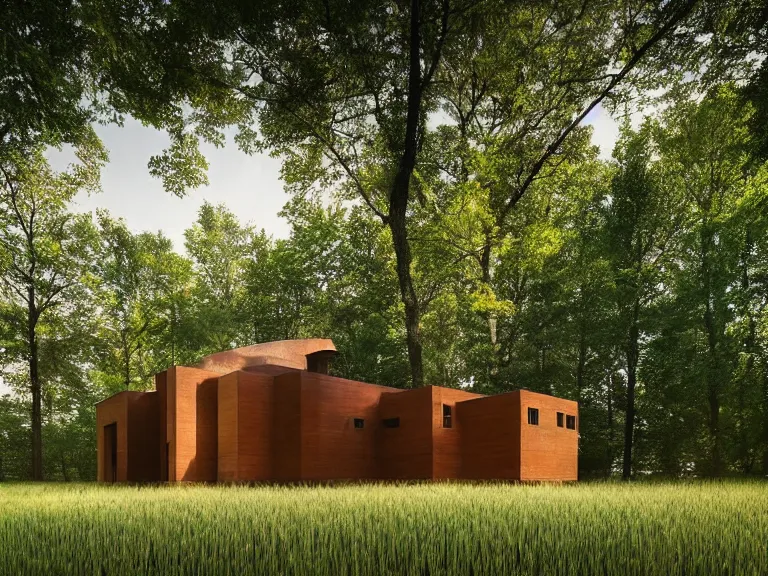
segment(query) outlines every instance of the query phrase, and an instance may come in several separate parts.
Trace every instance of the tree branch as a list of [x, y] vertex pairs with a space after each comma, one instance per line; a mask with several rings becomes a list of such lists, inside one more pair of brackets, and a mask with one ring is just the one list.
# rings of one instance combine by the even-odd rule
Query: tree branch
[[504, 219], [514, 206], [522, 197], [530, 186], [539, 172], [548, 160], [559, 148], [568, 136], [584, 119], [589, 113], [609, 95], [614, 88], [620, 84], [642, 59], [649, 50], [661, 40], [682, 20], [692, 11], [698, 0], [684, 0], [683, 4], [673, 14], [666, 23], [641, 46], [634, 53], [621, 70], [612, 77], [610, 81], [602, 90], [559, 134], [555, 140], [548, 146], [533, 166], [527, 178], [518, 188], [505, 205], [500, 220]]

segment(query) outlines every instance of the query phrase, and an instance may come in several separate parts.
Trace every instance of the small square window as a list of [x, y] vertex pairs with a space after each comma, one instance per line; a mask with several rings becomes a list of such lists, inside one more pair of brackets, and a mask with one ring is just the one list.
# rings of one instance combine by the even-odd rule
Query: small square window
[[443, 428], [452, 428], [452, 410], [451, 406], [447, 405], [443, 405]]
[[557, 426], [559, 427], [563, 427], [564, 425], [564, 413], [560, 412], [557, 412]]
[[567, 415], [566, 418], [566, 428], [571, 430], [575, 430], [576, 428], [576, 417], [572, 415]]
[[539, 425], [539, 410], [536, 408], [532, 408], [528, 407], [528, 424], [533, 425]]
[[399, 428], [400, 424], [400, 420], [399, 417], [395, 417], [397, 418], [388, 418], [383, 420], [382, 423], [385, 428]]
[[364, 419], [360, 418], [354, 418], [354, 428], [359, 429], [365, 428], [364, 427]]

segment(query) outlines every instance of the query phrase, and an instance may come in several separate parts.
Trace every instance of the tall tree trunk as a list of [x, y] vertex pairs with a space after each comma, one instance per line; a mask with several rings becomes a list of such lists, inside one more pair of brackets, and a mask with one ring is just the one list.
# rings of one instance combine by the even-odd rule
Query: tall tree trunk
[[613, 368], [611, 368], [608, 385], [607, 404], [607, 418], [608, 436], [607, 457], [608, 465], [607, 476], [611, 475], [613, 471], [614, 453], [614, 449], [613, 448], [615, 443], [614, 428], [613, 401], [614, 379], [614, 373]]
[[60, 460], [63, 479], [65, 482], [69, 482], [70, 480], [66, 463], [66, 461], [65, 457], [62, 453], [61, 458], [61, 460]]
[[586, 334], [586, 329], [584, 322], [580, 322], [579, 329], [579, 353], [576, 376], [577, 396], [576, 400], [580, 403], [581, 401], [582, 392], [584, 385], [584, 375], [586, 364], [587, 349]]
[[412, 280], [411, 271], [411, 259], [410, 248], [407, 236], [404, 209], [403, 215], [395, 217], [391, 211], [390, 215], [389, 224], [393, 240], [397, 264], [397, 271], [402, 301], [405, 309], [405, 321], [408, 353], [411, 370], [412, 387], [423, 387], [423, 373], [422, 348], [420, 330], [420, 310]]
[[[498, 343], [497, 328], [497, 315], [492, 311], [488, 311], [485, 320], [487, 324], [488, 328], [489, 339], [491, 344], [491, 356], [488, 368], [489, 379], [494, 379], [498, 374], [499, 367], [501, 363], [500, 358], [500, 347]], [[491, 231], [486, 230], [484, 234], [484, 245], [482, 250], [480, 259], [481, 273], [481, 279], [482, 283], [490, 288], [492, 277], [491, 263], [492, 259], [492, 244]]]
[[708, 425], [710, 437], [710, 472], [712, 476], [720, 476], [722, 467], [720, 447], [721, 443], [719, 422], [720, 400], [717, 370], [718, 366], [717, 351], [717, 342], [711, 305], [708, 300], [705, 310], [704, 321], [707, 334], [708, 348], [707, 393], [709, 408], [709, 421]]
[[627, 387], [626, 410], [624, 443], [623, 466], [622, 476], [624, 480], [630, 480], [632, 473], [632, 455], [634, 439], [635, 405], [635, 395], [637, 368], [639, 356], [639, 316], [640, 302], [636, 298], [633, 304], [631, 321], [628, 335], [627, 346], [625, 351], [627, 367]]
[[701, 239], [701, 254], [702, 294], [705, 305], [703, 320], [707, 337], [708, 349], [708, 367], [706, 373], [707, 393], [709, 408], [710, 462], [712, 476], [718, 476], [722, 473], [721, 440], [719, 421], [720, 405], [718, 343], [717, 330], [712, 300], [710, 249], [712, 244], [712, 234], [708, 222], [705, 221], [702, 226]]
[[32, 398], [31, 421], [32, 447], [32, 479], [38, 481], [44, 479], [43, 473], [42, 434], [42, 394], [38, 368], [38, 346], [36, 336], [36, 327], [39, 314], [36, 306], [34, 285], [29, 285], [28, 290], [28, 325], [29, 367], [30, 387]]
[[411, 373], [412, 387], [420, 387], [424, 385], [421, 336], [420, 331], [420, 310], [412, 279], [411, 270], [412, 260], [407, 232], [407, 211], [411, 178], [415, 168], [418, 145], [418, 134], [421, 110], [422, 94], [420, 17], [420, 0], [411, 0], [409, 51], [409, 73], [406, 126], [404, 148], [394, 180], [391, 192], [389, 205], [388, 224], [391, 231], [396, 258], [396, 265], [401, 297], [405, 310], [405, 319], [407, 344]]
[[[175, 366], [176, 362], [176, 345], [175, 341], [176, 337], [176, 305], [174, 300], [172, 300], [172, 307], [171, 330], [171, 366]], [[254, 328], [256, 334], [257, 328], [255, 325]], [[255, 343], [259, 342], [257, 340]], [[254, 335], [257, 337], [257, 334]]]
[[768, 476], [768, 360], [764, 360], [762, 368], [762, 400], [763, 448], [763, 475]]
[[124, 381], [125, 389], [128, 390], [130, 389], [130, 351], [128, 345], [124, 342], [123, 346], [124, 366]]
[[[491, 243], [490, 232], [485, 232], [485, 243], [482, 250], [480, 262], [482, 275], [481, 278], [483, 284], [490, 286], [492, 278], [491, 269], [492, 248]], [[490, 340], [495, 352], [497, 343], [496, 317], [493, 312], [488, 312], [487, 322], [489, 329]]]
[[754, 384], [754, 374], [756, 350], [756, 323], [752, 313], [750, 300], [751, 285], [749, 273], [749, 261], [752, 248], [751, 230], [748, 225], [745, 234], [745, 241], [742, 253], [741, 263], [742, 267], [741, 290], [742, 294], [742, 311], [748, 322], [747, 331], [744, 343], [744, 347], [746, 355], [744, 371], [739, 380], [738, 393], [738, 460], [742, 473], [747, 474], [752, 471], [753, 461], [749, 454], [749, 443], [748, 434], [749, 424], [746, 412], [746, 399], [747, 389]]

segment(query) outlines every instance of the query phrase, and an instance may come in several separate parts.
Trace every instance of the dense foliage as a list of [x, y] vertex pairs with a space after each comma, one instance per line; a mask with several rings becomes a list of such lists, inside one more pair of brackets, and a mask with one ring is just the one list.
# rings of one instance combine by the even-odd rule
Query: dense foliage
[[[439, 226], [428, 217], [413, 227], [414, 276], [425, 295], [421, 330], [425, 347], [425, 376], [427, 383], [493, 393], [523, 387], [579, 400], [581, 407], [581, 475], [608, 475], [622, 469], [643, 473], [680, 474], [765, 473], [768, 453], [768, 216], [768, 168], [750, 157], [748, 131], [751, 112], [731, 86], [721, 86], [699, 103], [684, 99], [634, 130], [625, 125], [611, 162], [600, 161], [588, 145], [579, 164], [563, 165], [559, 175], [521, 201], [510, 232], [497, 252], [494, 277], [484, 286], [476, 286], [478, 259], [462, 250], [459, 239], [483, 205], [471, 189], [457, 192], [457, 217], [452, 227]], [[290, 238], [274, 240], [222, 207], [205, 204], [185, 235], [185, 253], [179, 255], [162, 233], [134, 233], [102, 211], [94, 217], [66, 213], [50, 177], [22, 182], [48, 211], [72, 231], [57, 237], [50, 225], [41, 234], [38, 291], [56, 294], [39, 315], [40, 379], [45, 383], [43, 409], [46, 476], [63, 479], [95, 477], [93, 402], [119, 390], [152, 388], [152, 375], [174, 363], [193, 363], [202, 355], [230, 347], [281, 338], [332, 337], [342, 354], [333, 369], [337, 375], [399, 387], [409, 386], [409, 370], [390, 232], [363, 206], [350, 207], [308, 195], [295, 195], [282, 212], [291, 224]], [[3, 300], [3, 376], [17, 394], [5, 398], [0, 423], [0, 474], [6, 478], [27, 478], [29, 470], [24, 308], [8, 289]], [[14, 236], [12, 204], [5, 203], [3, 237], [9, 288], [26, 246], [23, 236]], [[495, 346], [488, 333], [487, 311], [494, 311]], [[632, 417], [632, 443], [627, 450], [628, 419]]]
[[[0, 399], [0, 479], [87, 479], [95, 477], [93, 402], [120, 390], [151, 388], [153, 373], [221, 349], [280, 338], [332, 337], [342, 354], [333, 369], [340, 376], [400, 387], [434, 384], [494, 393], [522, 387], [579, 400], [582, 476], [768, 474], [768, 173], [765, 141], [768, 13], [758, 0], [662, 0], [504, 2], [492, 0], [329, 1], [264, 2], [249, 8], [238, 2], [199, 0], [112, 2], [15, 3], [9, 10], [0, 56], [0, 375], [12, 392]], [[74, 214], [69, 202], [79, 190], [96, 191], [106, 155], [91, 122], [120, 121], [124, 113], [168, 132], [171, 146], [148, 167], [176, 195], [207, 181], [200, 140], [223, 146], [225, 128], [236, 129], [236, 143], [244, 152], [269, 151], [283, 160], [282, 178], [292, 197], [282, 213], [292, 225], [289, 238], [271, 239], [247, 216], [241, 220], [222, 205], [203, 205], [178, 252], [161, 232], [134, 232], [108, 214]], [[626, 120], [611, 161], [600, 160], [583, 120], [598, 106]], [[61, 174], [49, 169], [46, 148], [72, 145], [79, 162]], [[648, 117], [634, 124], [627, 119], [643, 103]]]
[[768, 519], [763, 512], [768, 506], [768, 494], [761, 483], [585, 484], [569, 486], [453, 485], [371, 485], [325, 488], [297, 487], [173, 487], [125, 488], [72, 485], [0, 486], [0, 571], [11, 574], [65, 573], [128, 574], [349, 574], [368, 575], [391, 574], [520, 574], [637, 576], [758, 575], [768, 571]]

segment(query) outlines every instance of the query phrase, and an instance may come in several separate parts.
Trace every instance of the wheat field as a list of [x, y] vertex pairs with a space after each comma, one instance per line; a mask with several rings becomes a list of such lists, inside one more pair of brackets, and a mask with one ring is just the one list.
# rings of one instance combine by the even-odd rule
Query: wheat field
[[569, 485], [443, 484], [312, 486], [113, 486], [89, 484], [0, 484], [0, 573], [5, 574], [76, 574], [207, 575], [280, 574], [367, 575], [390, 574], [617, 575], [768, 575], [768, 482], [615, 483], [584, 483]]

